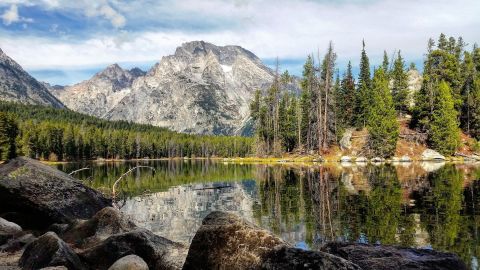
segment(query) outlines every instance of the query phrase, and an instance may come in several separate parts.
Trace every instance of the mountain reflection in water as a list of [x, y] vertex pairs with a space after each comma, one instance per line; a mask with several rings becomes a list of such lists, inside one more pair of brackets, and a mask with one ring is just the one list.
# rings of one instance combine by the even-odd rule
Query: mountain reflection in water
[[114, 181], [123, 173], [135, 165], [146, 165], [155, 167], [155, 172], [145, 169], [138, 169], [120, 184], [124, 201], [122, 211], [128, 215], [139, 225], [170, 239], [188, 244], [206, 215], [214, 210], [231, 211], [260, 226], [273, 232], [297, 247], [317, 250], [323, 243], [330, 241], [355, 241], [439, 249], [456, 253], [475, 270], [478, 266], [477, 260], [480, 250], [480, 194], [480, 167], [473, 164], [456, 165], [435, 163], [364, 166], [334, 164], [306, 166], [234, 164], [208, 161], [177, 160], [173, 161], [157, 161], [110, 163], [72, 163], [56, 165], [62, 170], [68, 172], [88, 165], [92, 169], [79, 172], [77, 176], [91, 186], [108, 193]]

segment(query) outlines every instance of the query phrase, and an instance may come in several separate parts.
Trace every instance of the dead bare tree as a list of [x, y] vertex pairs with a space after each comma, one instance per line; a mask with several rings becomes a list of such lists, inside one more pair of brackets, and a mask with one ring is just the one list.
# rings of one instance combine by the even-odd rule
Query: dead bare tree
[[154, 171], [155, 173], [155, 169], [153, 167], [147, 166], [136, 166], [130, 169], [119, 177], [114, 183], [112, 187], [112, 198], [113, 204], [116, 208], [116, 187], [117, 185], [123, 178], [136, 169], [141, 168], [148, 168]]
[[78, 169], [73, 171], [68, 174], [70, 175], [74, 175], [76, 173], [81, 171], [91, 169], [88, 167], [83, 167], [85, 168]]

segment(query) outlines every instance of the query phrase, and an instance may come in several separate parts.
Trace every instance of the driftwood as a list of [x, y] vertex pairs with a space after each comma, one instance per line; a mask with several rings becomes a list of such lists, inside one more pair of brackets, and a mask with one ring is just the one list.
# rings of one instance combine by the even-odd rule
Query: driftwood
[[476, 153], [473, 154], [475, 155], [469, 155], [471, 156], [462, 153], [456, 152], [455, 153], [455, 154], [453, 155], [462, 157], [466, 158], [471, 159], [478, 161], [480, 161], [480, 156], [476, 156]]
[[135, 169], [142, 168], [148, 168], [154, 171], [155, 173], [155, 169], [153, 167], [147, 166], [136, 166], [130, 169], [119, 177], [114, 183], [112, 187], [112, 197], [113, 205], [116, 206], [116, 185], [127, 175], [131, 172], [135, 170]]
[[69, 175], [74, 175], [76, 173], [81, 171], [91, 169], [89, 167], [85, 167], [77, 170], [75, 170], [69, 173]]

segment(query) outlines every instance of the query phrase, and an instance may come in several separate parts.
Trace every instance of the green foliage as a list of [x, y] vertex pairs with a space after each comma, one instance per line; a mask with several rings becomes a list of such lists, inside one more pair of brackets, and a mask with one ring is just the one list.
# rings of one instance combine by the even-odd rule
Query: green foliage
[[356, 103], [355, 109], [356, 123], [357, 127], [361, 127], [365, 126], [369, 114], [369, 110], [372, 103], [371, 100], [372, 95], [371, 86], [370, 68], [369, 59], [366, 53], [365, 48], [365, 44], [363, 41], [363, 46], [361, 54], [360, 66], [360, 70], [357, 89], [357, 94], [355, 99]]
[[391, 74], [392, 84], [392, 93], [395, 106], [396, 110], [401, 113], [407, 113], [409, 104], [408, 103], [408, 76], [405, 70], [405, 63], [401, 55], [401, 53], [399, 50], [397, 57], [394, 62], [394, 66]]
[[16, 156], [16, 140], [18, 133], [18, 125], [13, 116], [13, 115], [6, 113], [2, 110], [0, 113], [0, 160], [5, 160], [13, 158]]
[[355, 82], [353, 77], [352, 70], [351, 62], [348, 62], [347, 70], [342, 79], [340, 85], [336, 94], [336, 102], [338, 125], [342, 128], [346, 128], [354, 124], [354, 118], [355, 96]]
[[367, 120], [367, 127], [369, 132], [368, 145], [372, 156], [376, 156], [384, 158], [393, 156], [394, 155], [399, 134], [399, 126], [396, 118], [396, 114], [393, 103], [391, 93], [388, 87], [389, 82], [382, 68], [375, 71], [373, 81], [372, 102], [368, 119]]
[[445, 155], [452, 155], [458, 147], [460, 142], [459, 130], [458, 126], [459, 126], [457, 119], [457, 113], [454, 107], [454, 103], [449, 85], [443, 81], [438, 85], [438, 96], [436, 99], [434, 112], [432, 117], [432, 121], [429, 126], [429, 144], [436, 150]]
[[[136, 158], [193, 157], [206, 157], [219, 156], [223, 157], [244, 156], [250, 153], [253, 142], [252, 138], [242, 137], [216, 136], [202, 136], [185, 134], [173, 132], [167, 129], [147, 125], [131, 123], [124, 121], [108, 121], [63, 109], [56, 109], [48, 107], [26, 105], [4, 102], [0, 102], [0, 111], [10, 113], [13, 119], [17, 119], [19, 130], [17, 145], [20, 153], [34, 158], [54, 160], [71, 160], [105, 158], [129, 159]], [[13, 129], [7, 137], [11, 140], [15, 140]]]

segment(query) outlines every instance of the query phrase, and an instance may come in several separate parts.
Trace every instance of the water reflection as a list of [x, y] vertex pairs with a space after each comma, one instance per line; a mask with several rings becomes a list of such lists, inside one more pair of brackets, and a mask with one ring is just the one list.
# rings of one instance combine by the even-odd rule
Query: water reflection
[[[119, 185], [126, 199], [122, 210], [134, 219], [138, 225], [145, 227], [160, 235], [185, 243], [189, 243], [205, 216], [213, 210], [233, 211], [247, 219], [273, 232], [292, 244], [302, 248], [317, 249], [326, 242], [334, 240], [367, 242], [431, 248], [455, 252], [473, 269], [477, 269], [479, 251], [480, 199], [479, 168], [473, 165], [431, 164], [408, 164], [369, 166], [342, 166], [338, 164], [310, 166], [250, 165], [227, 164], [207, 161], [158, 161], [144, 163], [156, 167], [156, 172], [139, 169]], [[70, 164], [59, 165], [62, 170], [69, 171], [88, 165], [93, 169], [80, 172], [78, 176], [97, 189], [108, 192], [115, 179], [135, 164], [128, 163]]]

